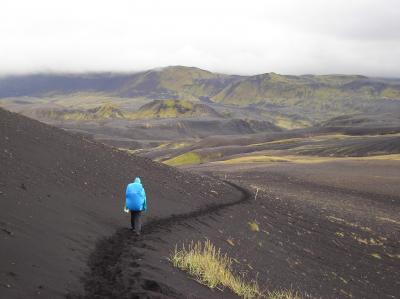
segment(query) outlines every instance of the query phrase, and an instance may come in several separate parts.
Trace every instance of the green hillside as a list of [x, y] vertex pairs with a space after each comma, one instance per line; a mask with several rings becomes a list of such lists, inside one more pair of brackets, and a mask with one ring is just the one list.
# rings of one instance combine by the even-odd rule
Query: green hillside
[[273, 73], [266, 74], [249, 77], [229, 85], [212, 98], [216, 102], [224, 104], [232, 104], [241, 106], [256, 105], [273, 109], [289, 108], [293, 111], [303, 115], [307, 115], [311, 118], [318, 121], [343, 114], [355, 113], [359, 113], [383, 107], [386, 101], [391, 100], [400, 100], [400, 84], [395, 84], [384, 81], [384, 80], [372, 79], [362, 76], [330, 75], [320, 76], [309, 75], [297, 76], [286, 76]]
[[[199, 99], [208, 103], [220, 113], [228, 117], [232, 112], [232, 108], [247, 107], [252, 111], [248, 118], [272, 121], [278, 126], [289, 129], [305, 127], [343, 115], [355, 115], [360, 114], [379, 115], [400, 113], [400, 79], [371, 78], [357, 75], [308, 75], [294, 76], [269, 73], [252, 76], [243, 76], [214, 73], [194, 67], [172, 66], [137, 73], [119, 74], [102, 73], [96, 74], [42, 74], [4, 77], [0, 78], [0, 105], [19, 111], [41, 108], [49, 108], [39, 113], [51, 118], [86, 120], [117, 118], [133, 119], [147, 117], [158, 118], [215, 114], [216, 113], [199, 106], [186, 108], [191, 104], [187, 101], [199, 102]], [[97, 107], [109, 102], [119, 106], [121, 111], [107, 109], [100, 111], [82, 110]], [[154, 103], [135, 113], [130, 112], [138, 109], [141, 105], [154, 100], [177, 100], [181, 102], [172, 102]], [[61, 106], [59, 110], [55, 105]]]
[[215, 110], [204, 104], [194, 103], [190, 101], [182, 100], [155, 100], [146, 104], [136, 111], [131, 111], [123, 110], [113, 103], [106, 103], [91, 109], [66, 109], [44, 108], [34, 110], [35, 116], [41, 119], [64, 121], [90, 121], [116, 119], [134, 120], [141, 119], [173, 118], [184, 117], [222, 117]]
[[361, 76], [330, 75], [320, 76], [307, 75], [301, 76], [288, 76], [271, 73], [249, 77], [226, 87], [213, 98], [219, 102], [240, 104], [245, 105], [263, 102], [277, 104], [294, 104], [301, 100], [309, 99], [328, 100], [362, 99], [366, 100], [373, 99], [400, 99], [400, 85], [391, 84]]
[[111, 103], [106, 103], [95, 108], [86, 110], [80, 109], [63, 109], [45, 108], [34, 110], [34, 115], [42, 119], [54, 120], [63, 121], [88, 121], [97, 120], [118, 119], [122, 119], [126, 117], [121, 110], [115, 105]]
[[229, 84], [238, 80], [239, 76], [232, 76], [214, 73], [193, 67], [173, 66], [152, 70], [138, 74], [128, 81], [117, 90], [118, 95], [130, 96], [134, 95], [154, 99], [178, 99], [193, 100], [202, 97], [210, 97], [216, 94]]
[[195, 103], [190, 101], [182, 100], [156, 100], [142, 106], [138, 111], [127, 114], [128, 113], [124, 114], [129, 118], [134, 119], [143, 119], [148, 118], [152, 119], [157, 118], [166, 118], [189, 117], [221, 117], [215, 110], [204, 104]]

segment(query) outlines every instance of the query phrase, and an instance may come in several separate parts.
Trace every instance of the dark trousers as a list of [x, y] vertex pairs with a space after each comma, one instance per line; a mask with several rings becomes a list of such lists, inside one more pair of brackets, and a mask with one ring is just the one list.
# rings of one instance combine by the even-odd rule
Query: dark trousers
[[141, 211], [132, 211], [132, 210], [130, 211], [131, 215], [131, 226], [134, 231], [138, 234], [140, 234], [141, 230]]

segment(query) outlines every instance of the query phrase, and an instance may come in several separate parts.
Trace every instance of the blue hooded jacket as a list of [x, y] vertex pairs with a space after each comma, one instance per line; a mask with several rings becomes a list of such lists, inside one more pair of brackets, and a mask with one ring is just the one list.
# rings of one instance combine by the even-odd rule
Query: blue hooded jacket
[[126, 208], [132, 211], [145, 211], [147, 207], [146, 204], [146, 194], [139, 177], [137, 177], [133, 183], [128, 184], [127, 188], [126, 189], [126, 205], [125, 203]]

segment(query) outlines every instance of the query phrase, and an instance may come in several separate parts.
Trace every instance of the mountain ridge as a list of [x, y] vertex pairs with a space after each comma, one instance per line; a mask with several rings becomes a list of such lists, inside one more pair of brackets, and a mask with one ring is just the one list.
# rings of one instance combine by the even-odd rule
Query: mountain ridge
[[[386, 98], [400, 98], [400, 79], [392, 78], [387, 79], [370, 77], [359, 75], [330, 74], [326, 75], [283, 75], [272, 72], [246, 76], [240, 75], [215, 73], [195, 67], [175, 66], [169, 66], [145, 71], [130, 73], [71, 73], [67, 74], [59, 73], [41, 73], [26, 75], [13, 75], [0, 77], [0, 98], [28, 95], [43, 95], [50, 92], [69, 92], [85, 90], [110, 92], [121, 96], [126, 95], [135, 96], [157, 94], [161, 98], [165, 92], [178, 91], [196, 96], [214, 96], [226, 88], [230, 88], [238, 82], [264, 83], [263, 81], [270, 84], [305, 84], [314, 86], [320, 85], [333, 86], [337, 85], [349, 88], [356, 88], [354, 81], [361, 86], [371, 84], [378, 90], [388, 86], [395, 90], [393, 94], [387, 93]], [[216, 96], [218, 100], [226, 93]], [[353, 82], [353, 86], [346, 84]], [[202, 95], [206, 90], [208, 94]]]
[[[233, 111], [231, 107], [247, 108], [259, 111], [256, 114], [249, 112], [256, 117], [274, 122], [280, 126], [288, 128], [313, 125], [341, 115], [400, 113], [400, 79], [392, 78], [372, 78], [360, 75], [283, 75], [272, 72], [250, 76], [231, 75], [216, 73], [194, 67], [171, 66], [134, 73], [106, 73], [84, 74], [40, 74], [0, 78], [0, 105], [6, 108], [10, 105], [25, 108], [24, 103], [36, 105], [40, 103], [47, 104], [61, 104], [62, 108], [90, 108], [94, 108], [106, 102], [121, 104], [121, 109], [132, 111], [151, 101], [158, 100], [173, 100], [199, 102], [205, 103], [222, 115], [228, 115]], [[65, 97], [64, 101], [57, 101], [61, 97]], [[10, 108], [13, 112], [19, 110]]]

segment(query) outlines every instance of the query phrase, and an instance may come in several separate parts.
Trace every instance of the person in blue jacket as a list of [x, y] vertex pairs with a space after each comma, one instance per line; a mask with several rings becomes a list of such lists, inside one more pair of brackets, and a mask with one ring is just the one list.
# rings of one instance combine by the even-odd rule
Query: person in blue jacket
[[126, 198], [124, 212], [131, 212], [131, 226], [133, 231], [135, 231], [136, 235], [140, 235], [141, 229], [141, 212], [147, 210], [146, 199], [146, 194], [139, 177], [136, 177], [133, 183], [129, 183], [126, 189]]

